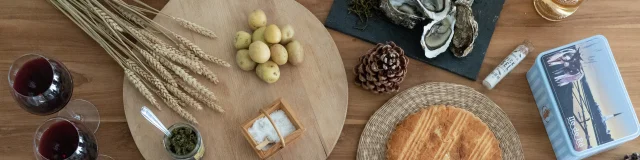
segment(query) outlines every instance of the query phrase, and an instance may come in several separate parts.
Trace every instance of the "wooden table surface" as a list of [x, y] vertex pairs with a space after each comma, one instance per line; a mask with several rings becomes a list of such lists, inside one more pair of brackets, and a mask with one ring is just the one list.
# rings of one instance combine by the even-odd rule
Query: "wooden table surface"
[[[536, 52], [529, 56], [493, 90], [487, 90], [483, 88], [480, 81], [471, 81], [440, 69], [414, 60], [409, 64], [408, 75], [401, 87], [402, 90], [425, 82], [443, 81], [462, 84], [475, 88], [495, 101], [508, 115], [519, 133], [526, 157], [530, 159], [551, 159], [555, 157], [524, 75], [532, 65], [535, 58], [540, 52], [597, 34], [601, 34], [608, 38], [619, 68], [633, 103], [640, 104], [640, 59], [637, 52], [640, 51], [640, 0], [622, 0], [586, 1], [577, 13], [562, 22], [548, 22], [537, 15], [530, 0], [508, 0], [504, 6], [479, 76], [483, 78], [517, 45], [525, 39], [530, 39], [536, 46]], [[123, 111], [122, 96], [123, 72], [102, 48], [45, 0], [16, 1], [2, 0], [0, 4], [0, 75], [6, 75], [13, 60], [26, 53], [39, 53], [60, 59], [73, 73], [75, 85], [73, 98], [91, 101], [99, 108], [102, 122], [97, 134], [100, 153], [119, 159], [143, 159], [132, 139]], [[349, 80], [349, 104], [346, 122], [339, 140], [329, 159], [355, 159], [359, 137], [369, 117], [393, 95], [374, 95], [353, 85], [354, 76], [351, 71], [358, 61], [358, 57], [366, 52], [373, 45], [335, 31], [329, 30], [339, 48]], [[21, 109], [10, 96], [8, 82], [0, 79], [0, 159], [33, 159], [33, 134], [38, 125], [48, 117], [32, 115]], [[640, 139], [636, 139], [608, 152], [597, 155], [593, 159], [620, 159], [625, 153], [640, 152]], [[298, 0], [322, 21], [326, 20], [332, 0]], [[144, 0], [157, 8], [161, 8], [168, 0]], [[635, 106], [636, 113], [640, 112], [640, 107]], [[207, 151], [210, 155], [216, 151]]]

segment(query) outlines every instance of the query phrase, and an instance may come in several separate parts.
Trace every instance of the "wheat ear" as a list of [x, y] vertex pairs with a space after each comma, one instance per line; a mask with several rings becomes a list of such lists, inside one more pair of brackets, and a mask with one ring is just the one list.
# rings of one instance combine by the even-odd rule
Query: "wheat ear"
[[205, 69], [204, 64], [203, 64], [198, 60], [191, 59], [173, 52], [172, 51], [172, 50], [168, 48], [169, 46], [157, 44], [152, 44], [152, 49], [164, 57], [169, 59], [188, 68], [192, 71], [196, 72], [197, 74], [205, 76], [208, 79], [215, 84], [219, 83], [219, 81], [216, 75], [212, 72], [206, 68]]
[[215, 84], [218, 84], [219, 82], [217, 75], [212, 72], [203, 65], [205, 64], [199, 63], [197, 68], [199, 68], [200, 69], [196, 71], [196, 73], [204, 76], [209, 80]]
[[214, 32], [201, 26], [183, 19], [174, 17], [173, 19], [178, 22], [179, 25], [195, 32], [211, 38], [217, 38], [217, 37]]
[[224, 112], [224, 109], [220, 106], [213, 102], [217, 101], [206, 96], [204, 96], [197, 91], [187, 85], [181, 83], [181, 81], [179, 81], [180, 85], [179, 86], [186, 92], [191, 96], [203, 103], [208, 107], [222, 113]]
[[161, 95], [160, 98], [164, 101], [166, 105], [180, 116], [191, 123], [196, 124], [198, 123], [196, 119], [187, 111], [183, 109], [184, 104], [183, 102], [176, 99], [176, 98], [169, 94], [170, 95], [166, 95], [167, 97], [168, 98], [163, 97], [161, 91], [157, 90], [151, 90], [154, 92], [158, 95]]
[[197, 56], [206, 60], [217, 64], [226, 67], [230, 67], [231, 65], [227, 62], [216, 57], [208, 55], [200, 48], [196, 45], [187, 39], [181, 36], [174, 33], [174, 37], [182, 44], [184, 45], [189, 49]]
[[137, 63], [130, 59], [124, 59], [124, 61], [128, 68], [141, 76], [142, 78], [147, 80], [151, 82], [152, 80], [157, 78], [153, 76], [149, 73], [145, 71], [137, 65]]
[[[135, 13], [122, 6], [116, 5], [112, 5], [112, 7], [116, 10], [125, 18], [141, 27], [145, 27], [147, 24], [147, 23], [144, 19], [140, 17]], [[140, 14], [142, 14], [141, 12]]]
[[203, 109], [201, 104], [196, 101], [196, 100], [189, 96], [181, 90], [174, 86], [166, 86], [166, 87], [169, 91], [170, 92], [183, 102], [185, 103], [184, 105], [192, 107], [198, 110], [202, 110]]
[[[161, 64], [160, 63], [155, 57], [145, 50], [138, 48], [138, 50], [146, 60], [147, 63], [159, 74], [161, 75], [159, 76], [170, 84], [170, 85], [177, 86], [177, 84], [171, 73]], [[141, 34], [140, 29], [136, 29], [129, 25], [125, 25], [125, 28], [130, 31], [131, 35], [135, 37], [137, 39], [144, 44], [151, 45], [152, 43], [150, 39], [142, 33]]]
[[[163, 99], [164, 100], [169, 100], [173, 98], [162, 82], [158, 79], [154, 77], [150, 74], [146, 72], [141, 68], [133, 61], [129, 59], [125, 59], [125, 64], [130, 67], [130, 70], [132, 70], [146, 80], [150, 82], [157, 88], [159, 92], [158, 95], [160, 95]], [[175, 106], [169, 105], [169, 107], [173, 107]]]
[[149, 90], [135, 74], [134, 72], [126, 68], [124, 68], [127, 79], [137, 88], [140, 93], [142, 93], [145, 98], [153, 105], [159, 110], [162, 110], [157, 102], [157, 101], [153, 95]]
[[163, 98], [164, 102], [175, 112], [186, 120], [194, 124], [198, 124], [198, 121], [188, 112], [182, 108], [179, 104], [179, 103], [174, 97], [167, 93], [166, 97]]
[[141, 54], [146, 60], [146, 61], [151, 67], [153, 69], [159, 74], [161, 78], [168, 82], [170, 85], [177, 86], [176, 80], [174, 78], [167, 68], [161, 64], [158, 60], [149, 53], [147, 51], [140, 49], [139, 51]]
[[217, 99], [213, 92], [210, 91], [196, 80], [195, 78], [188, 74], [185, 70], [169, 61], [163, 57], [157, 57], [161, 64], [168, 66], [166, 67], [170, 69], [179, 77], [183, 79], [182, 80], [202, 94], [206, 96], [210, 97], [215, 100], [217, 100]]
[[116, 30], [120, 32], [124, 32], [123, 28], [117, 23], [114, 21], [112, 17], [108, 15], [105, 11], [102, 10], [97, 7], [92, 7], [92, 10], [96, 13], [109, 25], [115, 30]]
[[137, 31], [143, 36], [147, 38], [149, 41], [147, 42], [152, 42], [152, 43], [164, 45], [169, 45], [162, 40], [150, 32], [146, 30], [142, 29], [138, 29]]
[[188, 121], [195, 124], [199, 124], [198, 123], [194, 117], [189, 113], [182, 108], [180, 106], [177, 99], [169, 93], [169, 92], [162, 82], [157, 79], [151, 78], [150, 80], [155, 86], [158, 90], [160, 96], [168, 107], [173, 110], [177, 113], [182, 117]]
[[178, 44], [178, 49], [177, 49], [173, 47], [171, 47], [172, 51], [177, 52], [175, 53], [180, 53], [188, 57], [189, 58], [194, 60], [198, 60], [199, 58], [191, 51], [187, 49], [184, 45], [180, 44]]
[[194, 71], [198, 70], [200, 66], [199, 67], [200, 62], [186, 57], [187, 56], [179, 55], [179, 53], [174, 52], [178, 50], [176, 49], [170, 49], [170, 46], [159, 44], [152, 44], [151, 47], [154, 51], [167, 58], [177, 63], [187, 67]]
[[223, 60], [216, 57], [205, 54], [199, 53], [201, 54], [197, 54], [197, 56], [203, 59], [214, 63], [224, 67], [231, 67], [231, 65], [227, 62]]

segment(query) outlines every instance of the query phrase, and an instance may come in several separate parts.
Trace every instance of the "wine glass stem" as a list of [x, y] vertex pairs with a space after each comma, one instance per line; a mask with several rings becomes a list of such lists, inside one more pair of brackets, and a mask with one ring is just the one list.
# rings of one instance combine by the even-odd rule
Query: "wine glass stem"
[[96, 107], [91, 103], [85, 100], [77, 99], [69, 102], [62, 111], [58, 112], [58, 116], [63, 117], [71, 118], [79, 121], [83, 123], [87, 128], [95, 133], [99, 127], [100, 121], [100, 116], [98, 111]]
[[84, 123], [84, 120], [82, 115], [80, 114], [75, 113], [73, 110], [64, 110], [68, 113], [67, 114], [71, 116], [71, 118], [75, 119]]

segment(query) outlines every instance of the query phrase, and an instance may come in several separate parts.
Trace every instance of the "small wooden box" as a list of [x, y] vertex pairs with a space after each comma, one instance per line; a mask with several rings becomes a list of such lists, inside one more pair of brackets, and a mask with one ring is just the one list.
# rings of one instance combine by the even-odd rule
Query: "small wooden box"
[[[305, 129], [299, 121], [296, 114], [291, 109], [288, 103], [281, 98], [279, 98], [271, 104], [263, 108], [268, 115], [277, 110], [282, 110], [287, 116], [287, 117], [296, 128], [296, 130], [284, 138], [285, 145], [283, 146], [288, 146], [300, 138]], [[283, 148], [282, 141], [278, 142], [266, 151], [263, 151], [254, 147], [258, 145], [258, 143], [256, 143], [248, 132], [248, 129], [252, 126], [254, 122], [260, 118], [265, 117], [265, 114], [261, 113], [253, 119], [249, 120], [242, 125], [242, 131], [245, 137], [253, 149], [258, 155], [262, 159], [268, 158], [273, 155], [279, 151]]]

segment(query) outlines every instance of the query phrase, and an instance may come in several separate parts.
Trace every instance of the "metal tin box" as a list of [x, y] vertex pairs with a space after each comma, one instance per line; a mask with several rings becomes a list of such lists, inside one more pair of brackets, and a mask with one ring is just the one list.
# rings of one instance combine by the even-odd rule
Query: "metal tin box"
[[616, 147], [635, 138], [640, 134], [639, 129], [638, 119], [634, 110], [608, 43], [604, 36], [598, 35], [550, 50], [542, 53], [537, 57], [533, 66], [526, 75], [555, 154], [558, 159], [582, 159]]

